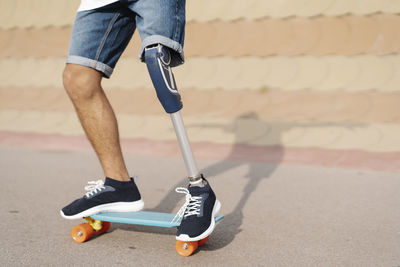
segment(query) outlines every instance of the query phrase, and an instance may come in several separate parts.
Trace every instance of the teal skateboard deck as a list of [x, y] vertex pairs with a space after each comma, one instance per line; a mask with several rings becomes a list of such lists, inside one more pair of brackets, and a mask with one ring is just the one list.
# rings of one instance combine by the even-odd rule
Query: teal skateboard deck
[[[90, 217], [96, 220], [105, 221], [109, 222], [129, 224], [150, 226], [171, 228], [176, 227], [180, 225], [180, 221], [173, 221], [175, 214], [155, 212], [145, 211], [141, 211], [137, 212], [102, 212]], [[215, 222], [219, 221], [225, 216], [221, 215], [215, 218]]]

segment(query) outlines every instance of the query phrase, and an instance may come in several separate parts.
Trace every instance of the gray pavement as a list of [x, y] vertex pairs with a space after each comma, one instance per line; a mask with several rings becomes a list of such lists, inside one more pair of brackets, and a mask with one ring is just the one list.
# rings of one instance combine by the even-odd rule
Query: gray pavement
[[[222, 204], [222, 211], [227, 217], [219, 223], [207, 244], [195, 254], [188, 258], [179, 257], [174, 251], [174, 229], [167, 229], [117, 224], [112, 224], [110, 232], [82, 244], [75, 244], [69, 236], [70, 227], [82, 221], [68, 221], [61, 218], [58, 211], [61, 207], [84, 193], [83, 187], [87, 181], [101, 179], [100, 167], [93, 153], [60, 151], [29, 150], [2, 146], [0, 150], [0, 211], [1, 215], [0, 252], [0, 266], [7, 266], [161, 266], [179, 265], [210, 266], [400, 266], [400, 181], [398, 173], [389, 173], [316, 167], [312, 166], [274, 165], [240, 161], [198, 161], [199, 165], [207, 175]], [[128, 155], [126, 159], [129, 166], [139, 177], [137, 181], [144, 199], [146, 209], [175, 213], [183, 201], [183, 196], [173, 192], [176, 185], [186, 185], [184, 167], [181, 158], [166, 158]]]

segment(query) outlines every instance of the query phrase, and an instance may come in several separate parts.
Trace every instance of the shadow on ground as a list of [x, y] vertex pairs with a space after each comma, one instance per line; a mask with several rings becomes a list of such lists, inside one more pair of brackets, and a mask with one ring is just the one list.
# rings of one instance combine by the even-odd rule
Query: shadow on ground
[[[216, 250], [225, 247], [233, 241], [238, 233], [242, 231], [241, 227], [243, 223], [243, 209], [261, 181], [268, 178], [272, 175], [283, 160], [285, 151], [282, 142], [282, 137], [284, 133], [296, 127], [327, 127], [331, 126], [356, 127], [363, 126], [348, 123], [278, 122], [266, 122], [259, 119], [256, 113], [252, 112], [248, 112], [240, 115], [233, 121], [231, 125], [207, 124], [192, 124], [185, 126], [188, 128], [216, 128], [235, 133], [235, 141], [228, 156], [216, 163], [201, 169], [201, 171], [210, 182], [210, 184], [222, 174], [240, 166], [247, 166], [248, 170], [247, 175], [236, 179], [246, 179], [247, 183], [241, 192], [232, 192], [232, 195], [238, 196], [238, 200], [231, 213], [225, 214], [225, 218], [219, 223], [218, 230], [213, 233], [213, 242], [201, 249], [206, 250]], [[267, 136], [267, 143], [278, 144], [273, 146], [273, 155], [268, 155], [269, 164], [257, 162], [238, 160], [237, 154], [243, 153], [243, 142], [250, 142], [259, 138], [265, 138]], [[172, 213], [175, 206], [182, 199], [182, 195], [175, 193], [175, 187], [187, 187], [187, 177], [172, 186], [158, 205], [149, 211]], [[171, 229], [137, 226], [128, 226], [120, 224], [119, 227], [124, 229], [162, 234], [174, 235], [177, 230]], [[244, 121], [249, 121], [254, 125], [263, 125], [253, 134], [248, 134], [253, 129], [242, 129], [245, 125]], [[224, 200], [220, 199], [223, 208], [224, 204]]]
[[[261, 164], [248, 161], [238, 161], [235, 155], [241, 151], [240, 142], [246, 138], [244, 131], [236, 131], [236, 125], [242, 120], [247, 119], [258, 120], [257, 114], [251, 112], [240, 115], [231, 125], [201, 124], [203, 125], [187, 125], [188, 128], [193, 127], [214, 127], [223, 128], [224, 130], [236, 133], [235, 140], [229, 155], [224, 159], [201, 170], [201, 173], [208, 177], [211, 184], [219, 175], [228, 171], [244, 165], [248, 167], [248, 173], [243, 177], [236, 177], [247, 179], [247, 183], [242, 192], [232, 192], [232, 194], [240, 197], [236, 205], [231, 213], [225, 214], [225, 218], [221, 221], [220, 225], [213, 234], [213, 244], [209, 243], [201, 249], [208, 250], [214, 250], [219, 249], [229, 244], [234, 240], [236, 235], [241, 232], [241, 226], [243, 222], [243, 209], [251, 195], [256, 189], [261, 180], [270, 177], [279, 164]], [[156, 207], [151, 210], [171, 213], [176, 204], [181, 199], [181, 195], [174, 192], [175, 188], [181, 186], [187, 187], [187, 178], [184, 178], [170, 189], [169, 191]], [[282, 146], [276, 146], [275, 157], [274, 162], [280, 162], [283, 157], [284, 150]], [[264, 135], [267, 133], [259, 133]], [[223, 199], [221, 201], [223, 206]]]

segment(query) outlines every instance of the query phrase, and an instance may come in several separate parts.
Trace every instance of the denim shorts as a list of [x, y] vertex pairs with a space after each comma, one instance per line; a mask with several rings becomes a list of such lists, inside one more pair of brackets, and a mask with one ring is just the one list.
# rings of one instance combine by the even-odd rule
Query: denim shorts
[[116, 64], [122, 53], [128, 44], [136, 28], [138, 29], [142, 42], [139, 57], [144, 62], [144, 48], [151, 45], [160, 44], [170, 48], [172, 52], [172, 57], [171, 66], [173, 67], [184, 63], [184, 56], [183, 49], [185, 30], [185, 0], [121, 0], [109, 5], [95, 9], [78, 12], [73, 27], [67, 60], [67, 63], [77, 64], [93, 68], [103, 73], [104, 77], [109, 78], [111, 75]]

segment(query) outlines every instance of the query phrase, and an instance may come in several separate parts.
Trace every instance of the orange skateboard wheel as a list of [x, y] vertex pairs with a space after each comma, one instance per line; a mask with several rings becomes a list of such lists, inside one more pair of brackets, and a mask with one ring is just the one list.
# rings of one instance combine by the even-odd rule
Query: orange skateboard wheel
[[74, 241], [78, 243], [82, 243], [91, 238], [92, 235], [94, 231], [92, 227], [87, 223], [82, 223], [82, 224], [74, 226], [71, 231], [71, 236]]
[[198, 241], [181, 241], [177, 240], [176, 243], [175, 248], [178, 254], [181, 256], [187, 257], [191, 255], [198, 247]]
[[204, 245], [209, 238], [209, 236], [206, 237], [198, 241], [198, 246], [200, 246]]
[[94, 234], [98, 235], [102, 234], [107, 231], [108, 231], [111, 225], [111, 223], [110, 222], [102, 221], [102, 228], [100, 230], [96, 231], [94, 231]]

